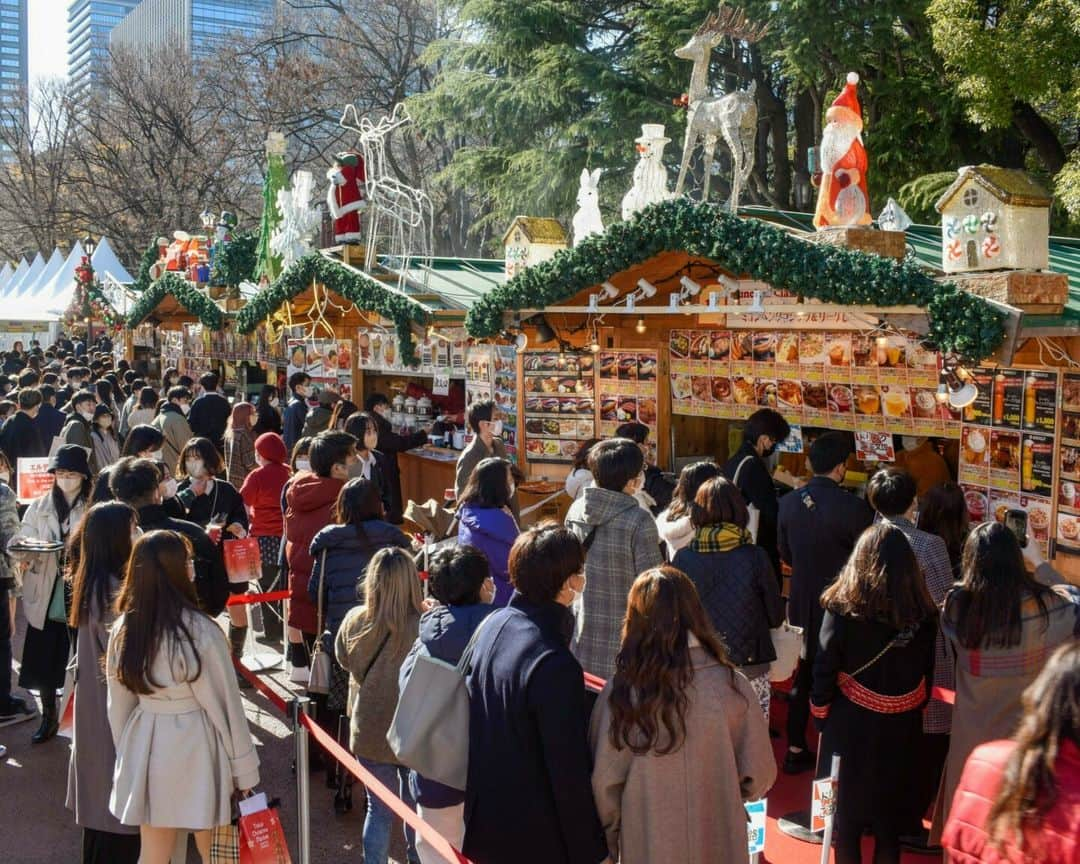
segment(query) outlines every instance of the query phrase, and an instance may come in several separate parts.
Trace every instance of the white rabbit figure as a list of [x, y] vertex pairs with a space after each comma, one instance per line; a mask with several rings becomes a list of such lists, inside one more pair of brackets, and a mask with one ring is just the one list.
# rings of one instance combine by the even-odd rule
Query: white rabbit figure
[[592, 234], [603, 233], [604, 229], [598, 201], [598, 185], [603, 169], [598, 168], [590, 173], [587, 169], [583, 169], [580, 176], [580, 186], [577, 198], [578, 209], [573, 218], [573, 240], [576, 247], [584, 238]]

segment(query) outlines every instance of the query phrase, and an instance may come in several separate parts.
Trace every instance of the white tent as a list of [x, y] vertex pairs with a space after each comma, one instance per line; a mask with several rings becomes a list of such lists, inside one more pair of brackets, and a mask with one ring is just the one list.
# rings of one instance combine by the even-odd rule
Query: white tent
[[0, 271], [0, 296], [2, 296], [7, 285], [13, 275], [14, 271], [9, 262], [5, 262], [3, 267]]
[[92, 264], [95, 274], [99, 280], [105, 281], [107, 277], [121, 284], [131, 284], [134, 279], [118, 259], [107, 238], [102, 237], [96, 248], [92, 258]]
[[12, 290], [18, 286], [27, 273], [29, 266], [25, 258], [21, 258], [10, 279], [4, 287], [3, 296], [7, 297], [12, 295]]
[[50, 282], [39, 287], [34, 297], [27, 304], [34, 313], [43, 314], [50, 314], [57, 318], [62, 317], [73, 299], [75, 288], [75, 271], [81, 262], [84, 252], [81, 242], [76, 241], [67, 257]]
[[44, 268], [32, 286], [26, 287], [19, 293], [27, 300], [33, 301], [43, 287], [49, 284], [63, 265], [65, 256], [55, 247]]
[[12, 286], [8, 296], [13, 297], [27, 297], [38, 281], [46, 266], [45, 260], [39, 252], [35, 256], [22, 280], [17, 284]]

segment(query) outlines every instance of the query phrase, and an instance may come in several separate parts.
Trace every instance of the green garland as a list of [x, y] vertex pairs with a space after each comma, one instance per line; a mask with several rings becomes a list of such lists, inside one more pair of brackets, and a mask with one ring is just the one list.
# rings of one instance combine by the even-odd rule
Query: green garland
[[717, 261], [727, 269], [805, 297], [836, 304], [881, 306], [916, 305], [926, 309], [929, 319], [928, 339], [941, 351], [957, 353], [967, 363], [979, 362], [992, 354], [1003, 340], [1003, 315], [984, 299], [962, 291], [955, 284], [937, 282], [916, 264], [846, 249], [810, 244], [759, 220], [735, 218], [717, 205], [695, 203], [681, 197], [649, 207], [628, 222], [619, 223], [546, 261], [526, 270], [479, 300], [467, 313], [466, 329], [473, 338], [490, 338], [504, 329], [503, 316], [506, 311], [527, 308], [541, 309], [560, 302], [662, 252], [676, 250]]
[[203, 325], [215, 331], [221, 330], [225, 322], [225, 315], [217, 304], [187, 281], [173, 272], [168, 272], [143, 291], [128, 315], [127, 326], [132, 329], [140, 325], [156, 308], [166, 296], [171, 295], [189, 312], [197, 317]]
[[317, 253], [311, 253], [293, 264], [274, 282], [255, 295], [237, 315], [237, 331], [245, 334], [254, 331], [259, 323], [308, 289], [315, 282], [355, 304], [359, 309], [376, 313], [394, 322], [400, 345], [402, 359], [405, 364], [415, 364], [417, 359], [411, 325], [415, 323], [425, 325], [430, 322], [430, 315], [416, 302], [386, 288], [374, 278], [362, 276]]
[[148, 289], [153, 282], [150, 271], [153, 266], [159, 259], [159, 248], [155, 238], [149, 245], [141, 257], [137, 276], [131, 287], [136, 293], [141, 293]]
[[210, 285], [236, 287], [245, 281], [253, 281], [257, 263], [257, 250], [259, 243], [259, 233], [255, 231], [246, 231], [235, 235], [219, 252], [215, 250], [210, 280]]

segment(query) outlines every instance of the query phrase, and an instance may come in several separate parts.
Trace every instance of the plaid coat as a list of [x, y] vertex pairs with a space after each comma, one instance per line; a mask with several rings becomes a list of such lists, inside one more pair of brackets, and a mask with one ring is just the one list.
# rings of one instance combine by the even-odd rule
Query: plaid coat
[[565, 523], [585, 543], [592, 534], [586, 558], [587, 585], [583, 594], [575, 604], [576, 630], [571, 649], [585, 670], [606, 679], [611, 677], [620, 643], [620, 634], [630, 588], [639, 574], [663, 563], [655, 521], [632, 496], [598, 487], [590, 487], [571, 505]]

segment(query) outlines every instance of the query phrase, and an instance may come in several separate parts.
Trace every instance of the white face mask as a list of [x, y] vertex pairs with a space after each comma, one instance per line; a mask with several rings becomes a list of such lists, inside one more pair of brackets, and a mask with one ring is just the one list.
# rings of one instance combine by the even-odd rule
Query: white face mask
[[185, 469], [189, 477], [198, 479], [205, 475], [205, 466], [203, 460], [199, 459], [193, 459], [185, 461]]
[[64, 492], [69, 494], [78, 491], [81, 487], [84, 479], [80, 477], [63, 477], [56, 479], [56, 485]]
[[85, 420], [88, 422], [93, 422], [94, 413], [91, 409], [91, 411], [79, 410], [77, 413]]
[[169, 499], [176, 496], [178, 485], [176, 478], [169, 478], [159, 485], [160, 487], [163, 499]]
[[255, 453], [255, 461], [258, 467], [263, 467], [268, 464], [267, 460], [260, 455], [261, 454]]
[[148, 458], [158, 462], [163, 461], [163, 451], [160, 449], [153, 451], [149, 454]]
[[296, 460], [296, 472], [306, 471], [310, 471], [311, 467], [310, 464], [310, 460], [306, 458], [300, 458]]
[[141, 537], [143, 533], [141, 529], [137, 526], [132, 529], [131, 540], [133, 544]]
[[491, 426], [491, 432], [494, 437], [501, 437], [503, 430], [503, 421], [504, 420], [500, 419], [493, 422]]
[[180, 404], [180, 409], [183, 415], [185, 416], [189, 415], [191, 406], [190, 407], [190, 403], [184, 402]]

